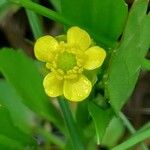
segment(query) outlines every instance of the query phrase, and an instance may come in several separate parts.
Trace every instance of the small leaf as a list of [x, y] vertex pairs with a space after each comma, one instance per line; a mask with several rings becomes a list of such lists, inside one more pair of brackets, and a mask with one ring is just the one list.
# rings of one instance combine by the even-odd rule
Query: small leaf
[[109, 124], [110, 120], [111, 120], [113, 115], [114, 115], [113, 110], [110, 108], [105, 110], [100, 107], [92, 102], [90, 102], [89, 105], [89, 112], [93, 119], [95, 126], [96, 129], [97, 139], [98, 144], [101, 144], [102, 140], [103, 137]]

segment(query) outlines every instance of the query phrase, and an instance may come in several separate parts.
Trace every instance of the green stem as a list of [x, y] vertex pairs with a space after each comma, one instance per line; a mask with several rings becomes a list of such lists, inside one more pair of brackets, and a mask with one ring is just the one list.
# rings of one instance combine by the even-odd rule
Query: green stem
[[30, 25], [30, 26], [32, 30], [34, 38], [36, 39], [42, 36], [44, 33], [42, 26], [42, 24], [40, 20], [39, 21], [39, 16], [32, 11], [27, 9], [26, 8], [26, 12]]
[[60, 12], [61, 10], [61, 0], [48, 0], [54, 7], [56, 10]]
[[131, 134], [137, 133], [136, 132], [136, 131], [132, 125], [126, 117], [121, 111], [119, 114], [119, 116], [122, 120], [123, 122], [126, 126]]
[[[44, 33], [42, 25], [38, 15], [33, 11], [32, 11], [27, 8], [26, 7], [26, 11], [28, 18], [31, 28], [32, 31], [35, 39], [39, 38], [40, 36], [44, 35]], [[39, 129], [38, 130], [39, 132], [50, 141], [51, 141], [55, 144], [61, 146], [62, 144], [62, 142], [53, 135], [51, 134], [50, 136], [47, 132], [47, 135], [45, 131], [44, 133], [44, 129], [43, 131]], [[25, 1], [20, 0], [22, 1], [19, 2], [27, 2], [28, 6], [30, 2], [32, 6], [33, 2], [27, 0]], [[59, 125], [59, 129], [65, 134], [65, 131], [62, 127], [62, 125]], [[17, 0], [10, 0], [13, 2], [17, 3]]]
[[[131, 134], [135, 134], [136, 132], [135, 128], [133, 126], [130, 122], [122, 112], [121, 113], [120, 111], [119, 116], [123, 122], [124, 123]], [[140, 145], [143, 150], [149, 150], [149, 148], [144, 144], [146, 143], [141, 142], [141, 144]]]
[[67, 129], [68, 127], [69, 134], [72, 144], [74, 150], [84, 150], [83, 145], [81, 141], [81, 139], [79, 135], [78, 131], [73, 118], [72, 113], [69, 107], [68, 102], [61, 97], [59, 99], [59, 104], [63, 113], [64, 117], [64, 119], [66, 123]]
[[39, 14], [55, 21], [61, 23], [65, 25], [71, 25], [71, 23], [67, 20], [60, 14], [56, 12], [41, 5], [36, 3], [29, 0], [11, 0], [9, 1], [15, 4], [26, 8], [35, 12]]
[[[43, 35], [44, 33], [43, 27], [39, 17], [36, 13], [28, 9], [25, 9], [26, 11], [27, 16], [29, 21], [30, 27], [31, 27], [34, 38], [35, 39], [37, 39]], [[35, 1], [39, 2], [37, 0]]]

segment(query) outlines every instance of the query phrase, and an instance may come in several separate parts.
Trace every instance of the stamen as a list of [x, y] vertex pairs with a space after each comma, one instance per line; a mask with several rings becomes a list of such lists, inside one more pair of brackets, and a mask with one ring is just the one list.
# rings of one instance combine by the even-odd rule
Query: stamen
[[66, 52], [62, 52], [64, 53], [60, 53], [57, 58], [57, 65], [59, 69], [61, 69], [66, 72], [66, 71], [70, 70], [74, 68], [75, 65], [76, 67], [77, 63], [76, 58], [74, 54]]

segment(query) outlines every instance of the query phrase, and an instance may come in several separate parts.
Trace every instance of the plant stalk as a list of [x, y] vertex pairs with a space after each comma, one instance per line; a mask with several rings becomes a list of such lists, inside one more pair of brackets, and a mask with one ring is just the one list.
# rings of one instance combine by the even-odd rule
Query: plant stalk
[[[135, 128], [133, 126], [130, 122], [122, 112], [121, 113], [120, 111], [119, 116], [123, 122], [124, 123], [131, 134], [135, 134], [136, 132]], [[149, 150], [149, 148], [144, 144], [146, 143], [141, 142], [140, 145], [143, 150]]]
[[27, 9], [31, 10], [39, 14], [55, 21], [63, 24], [64, 25], [71, 25], [71, 23], [67, 20], [59, 13], [56, 12], [41, 5], [36, 3], [29, 0], [9, 0], [10, 2], [23, 7]]
[[59, 100], [59, 104], [61, 108], [62, 112], [64, 116], [64, 121], [65, 119], [66, 124], [69, 134], [72, 144], [74, 150], [84, 150], [83, 145], [81, 141], [80, 135], [79, 135], [75, 122], [73, 118], [72, 113], [69, 107], [68, 103], [64, 98], [60, 97]]
[[37, 39], [43, 35], [44, 35], [44, 33], [41, 21], [40, 20], [38, 15], [32, 11], [27, 9], [26, 8], [26, 13], [29, 21], [30, 27], [31, 27], [34, 38], [35, 39]]

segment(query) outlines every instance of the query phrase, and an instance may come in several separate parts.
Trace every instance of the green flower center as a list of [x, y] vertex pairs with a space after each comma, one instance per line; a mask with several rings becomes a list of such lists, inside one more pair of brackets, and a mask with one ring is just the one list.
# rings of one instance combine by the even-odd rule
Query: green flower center
[[62, 52], [64, 53], [59, 54], [57, 58], [57, 64], [58, 68], [62, 69], [63, 71], [67, 71], [72, 69], [77, 65], [76, 56], [74, 54], [66, 52]]

